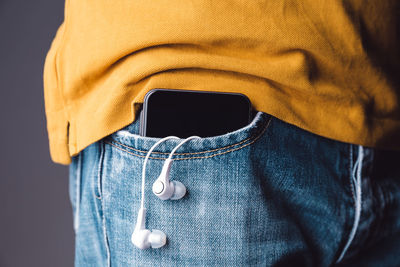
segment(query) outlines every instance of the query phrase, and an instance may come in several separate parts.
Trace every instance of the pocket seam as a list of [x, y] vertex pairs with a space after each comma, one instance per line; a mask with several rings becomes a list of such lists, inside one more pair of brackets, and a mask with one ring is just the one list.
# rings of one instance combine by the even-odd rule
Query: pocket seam
[[77, 156], [76, 161], [77, 159], [77, 164], [75, 172], [75, 185], [74, 183], [75, 189], [75, 200], [74, 198], [75, 206], [75, 211], [73, 225], [75, 232], [77, 233], [79, 229], [80, 219], [80, 212], [81, 196], [81, 192], [82, 184], [81, 186], [82, 180], [82, 156], [80, 152]]
[[[174, 153], [174, 155], [191, 155], [209, 153], [214, 152], [220, 150], [226, 149], [231, 147], [239, 145], [255, 137], [253, 136], [251, 137], [249, 137], [237, 143], [233, 144], [223, 147], [210, 150], [203, 151], [197, 152], [178, 153]], [[123, 144], [115, 140], [111, 141], [129, 149], [131, 149], [137, 152], [143, 153], [147, 153], [148, 151], [136, 149], [136, 148]], [[163, 152], [152, 152], [152, 154], [168, 155], [171, 153]]]
[[94, 185], [93, 186], [93, 191], [94, 197], [100, 200], [102, 199], [101, 188], [101, 178], [103, 165], [104, 155], [104, 146], [102, 142], [100, 140], [99, 143], [100, 149], [100, 154], [97, 172], [96, 181], [93, 180]]
[[[220, 155], [226, 154], [243, 148], [256, 142], [264, 133], [268, 129], [272, 119], [271, 115], [266, 125], [259, 134], [252, 137], [247, 138], [237, 143], [216, 149], [198, 152], [184, 153], [174, 153], [174, 155], [195, 155], [214, 152], [219, 151], [243, 144], [248, 141], [250, 142], [236, 148], [231, 149], [223, 152], [205, 156], [194, 157], [174, 158], [174, 160], [200, 159], [211, 158]], [[149, 151], [143, 151], [123, 144], [115, 140], [111, 142], [106, 140], [104, 142], [118, 149], [138, 157], [145, 158], [146, 156], [141, 155], [134, 153], [116, 145], [116, 143], [132, 150], [143, 153], [147, 153]], [[150, 155], [149, 159], [164, 160], [166, 158], [156, 157], [151, 157]], [[152, 154], [170, 154], [163, 152], [152, 152]]]

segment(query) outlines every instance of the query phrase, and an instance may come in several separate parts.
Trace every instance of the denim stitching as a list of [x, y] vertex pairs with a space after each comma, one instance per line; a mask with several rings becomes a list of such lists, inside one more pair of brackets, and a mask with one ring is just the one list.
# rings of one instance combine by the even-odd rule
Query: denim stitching
[[[111, 265], [111, 258], [107, 232], [106, 225], [106, 221], [104, 213], [104, 206], [103, 199], [101, 196], [99, 197], [102, 213], [101, 211], [102, 223], [102, 227], [104, 239], [104, 243], [107, 255], [107, 266], [110, 267]], [[103, 168], [104, 150], [105, 150], [104, 145], [100, 140], [100, 159], [98, 169], [98, 181], [100, 181], [100, 175], [102, 175], [101, 169]], [[100, 188], [99, 186], [98, 189]]]
[[[254, 137], [250, 137], [237, 143], [220, 148], [204, 151], [199, 152], [175, 153], [173, 154], [176, 155], [191, 155], [208, 153], [229, 148], [233, 146], [239, 145], [253, 138]], [[149, 151], [143, 151], [121, 143], [113, 139], [113, 142], [125, 147], [133, 150], [137, 152], [143, 153], [147, 153]], [[162, 154], [167, 155], [170, 153], [164, 152], [152, 152], [152, 154]]]
[[[251, 137], [239, 142], [232, 145], [216, 149], [203, 152], [185, 153], [174, 153], [177, 155], [192, 155], [209, 152], [210, 151], [218, 151], [223, 150], [230, 147], [239, 145], [246, 141], [253, 139], [252, 141], [240, 147], [225, 151], [226, 152], [217, 153], [212, 155], [199, 157], [174, 158], [174, 160], [178, 160], [199, 159], [204, 159], [214, 157], [220, 155], [226, 154], [243, 148], [253, 143], [260, 138], [267, 129], [269, 126], [271, 121], [271, 117], [268, 121], [268, 122], [264, 128], [257, 136]], [[118, 149], [138, 157], [145, 158], [145, 156], [137, 154], [117, 146], [109, 141], [105, 141], [105, 144], [106, 143], [113, 146]], [[149, 159], [165, 160], [165, 158], [153, 157], [150, 156]], [[156, 153], [163, 154], [167, 154], [169, 153], [158, 152]], [[157, 152], [152, 152], [155, 153]]]
[[[93, 185], [93, 192], [94, 196], [98, 199], [101, 199], [101, 189], [100, 185], [101, 181], [102, 167], [104, 156], [104, 148], [102, 143], [100, 141], [100, 156], [98, 165], [97, 180], [96, 185]], [[97, 187], [97, 192], [96, 190]]]
[[78, 154], [78, 158], [76, 174], [76, 190], [75, 203], [76, 208], [75, 209], [74, 224], [74, 228], [75, 232], [77, 232], [79, 228], [79, 224], [80, 218], [79, 219], [80, 209], [80, 205], [81, 185], [81, 163], [82, 161], [81, 156], [82, 158], [81, 154], [82, 153]]
[[109, 246], [107, 233], [106, 226], [105, 217], [103, 212], [102, 219], [103, 229], [103, 233], [104, 239], [107, 255], [107, 266], [110, 267], [111, 265], [111, 261], [110, 250]]
[[[351, 172], [351, 177], [352, 183], [355, 188], [356, 192], [356, 197], [354, 205], [355, 210], [354, 215], [354, 220], [352, 228], [347, 241], [336, 263], [339, 263], [343, 259], [353, 240], [356, 234], [359, 224], [361, 214], [362, 204], [362, 190], [361, 188], [362, 176], [363, 148], [362, 146], [358, 146], [358, 151], [357, 160], [353, 167], [354, 168]], [[355, 180], [355, 175], [357, 176]]]
[[[349, 174], [349, 178], [348, 182], [350, 187], [350, 190], [353, 202], [353, 206], [355, 206], [356, 199], [355, 197], [353, 179], [352, 181], [353, 159], [353, 145], [351, 144], [349, 144], [349, 157], [348, 155], [349, 163], [348, 170]], [[336, 263], [339, 263], [343, 258], [344, 257], [343, 253], [347, 243], [347, 240], [342, 249], [341, 250], [339, 255], [337, 259], [336, 258]], [[346, 231], [346, 236], [344, 237], [348, 236]], [[350, 231], [351, 233], [351, 230]]]
[[354, 190], [355, 190], [352, 176], [353, 170], [353, 145], [350, 145], [350, 151], [349, 156], [350, 162], [349, 167], [350, 181], [349, 179], [350, 185], [350, 186], [352, 197], [354, 203], [355, 205], [356, 199], [356, 198]]

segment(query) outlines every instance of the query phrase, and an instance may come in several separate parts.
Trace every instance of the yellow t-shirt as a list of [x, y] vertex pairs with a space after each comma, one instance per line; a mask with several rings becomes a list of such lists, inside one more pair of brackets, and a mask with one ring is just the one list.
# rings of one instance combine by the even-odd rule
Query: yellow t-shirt
[[255, 108], [316, 134], [336, 140], [374, 147], [400, 149], [399, 71], [399, 29], [397, 13], [399, 0], [344, 1], [330, 0], [241, 0], [223, 1], [201, 0], [192, 1], [104, 0], [66, 0], [64, 21], [60, 27], [47, 54], [44, 71], [45, 106], [51, 156], [54, 163], [69, 164], [73, 156], [92, 143], [120, 129], [134, 121], [136, 103], [141, 103], [146, 92], [154, 88], [162, 88], [230, 92], [238, 92], [247, 95]]

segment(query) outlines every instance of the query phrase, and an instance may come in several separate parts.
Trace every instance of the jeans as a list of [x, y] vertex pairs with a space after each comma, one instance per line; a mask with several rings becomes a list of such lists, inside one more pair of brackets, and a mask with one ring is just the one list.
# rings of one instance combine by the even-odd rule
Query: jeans
[[74, 219], [75, 241], [75, 266], [358, 266], [400, 266], [400, 152], [386, 151], [335, 141], [308, 132], [259, 111], [250, 124], [233, 132], [218, 136], [190, 140], [176, 151], [171, 170], [171, 180], [181, 181], [187, 187], [187, 194], [181, 200], [161, 200], [153, 194], [151, 186], [160, 173], [164, 161], [173, 148], [182, 140], [169, 140], [161, 144], [151, 155], [146, 168], [145, 206], [147, 210], [146, 229], [161, 229], [167, 236], [167, 244], [162, 248], [141, 250], [132, 244], [131, 236], [135, 226], [141, 197], [141, 172], [145, 154], [159, 138], [139, 137], [139, 120], [89, 146], [74, 157], [70, 166], [69, 189]]

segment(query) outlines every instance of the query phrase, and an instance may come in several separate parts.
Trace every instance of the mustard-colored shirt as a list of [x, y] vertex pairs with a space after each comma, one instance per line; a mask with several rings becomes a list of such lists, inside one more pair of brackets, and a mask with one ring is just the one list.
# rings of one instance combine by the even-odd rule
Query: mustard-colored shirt
[[316, 134], [336, 140], [374, 147], [400, 149], [399, 37], [398, 16], [399, 0], [346, 1], [330, 0], [238, 0], [226, 1], [198, 0], [194, 1], [182, 0], [134, 0], [66, 0], [64, 21], [59, 28], [46, 57], [44, 72], [45, 108], [52, 161], [69, 165], [73, 156], [92, 143], [122, 128], [135, 120], [135, 110], [148, 90], [155, 88], [184, 89], [243, 93], [249, 97], [255, 109], [262, 111]]

